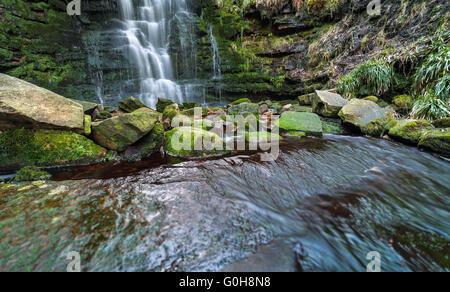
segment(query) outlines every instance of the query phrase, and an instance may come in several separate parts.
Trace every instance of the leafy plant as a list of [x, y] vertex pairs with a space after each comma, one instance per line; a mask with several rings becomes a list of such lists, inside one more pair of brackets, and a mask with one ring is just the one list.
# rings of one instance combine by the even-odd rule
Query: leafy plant
[[385, 61], [387, 60], [382, 59], [378, 60], [370, 60], [356, 67], [351, 73], [340, 78], [337, 84], [337, 86], [340, 92], [347, 96], [357, 96], [361, 94], [383, 95], [390, 89], [394, 81], [393, 67]]
[[425, 119], [430, 120], [444, 118], [450, 116], [449, 106], [449, 102], [448, 98], [446, 99], [442, 99], [435, 95], [433, 91], [430, 90], [422, 95], [420, 95], [414, 104], [411, 112], [411, 116], [418, 119]]

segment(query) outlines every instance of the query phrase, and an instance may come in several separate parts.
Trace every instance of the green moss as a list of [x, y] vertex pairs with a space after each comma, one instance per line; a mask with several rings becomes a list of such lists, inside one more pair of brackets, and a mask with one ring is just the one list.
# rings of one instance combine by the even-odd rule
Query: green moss
[[179, 108], [177, 104], [172, 104], [167, 106], [166, 106], [163, 112], [163, 118], [165, 119], [167, 118], [171, 120], [176, 116], [180, 114]]
[[393, 98], [392, 102], [396, 107], [397, 110], [401, 112], [406, 113], [411, 109], [413, 103], [413, 99], [411, 96], [407, 95], [400, 95]]
[[363, 99], [363, 100], [367, 100], [372, 101], [376, 103], [378, 102], [378, 97], [374, 96], [368, 96], [364, 98]]
[[[189, 108], [191, 109], [186, 109], [181, 112], [182, 115], [190, 116], [194, 116], [195, 112], [195, 108]], [[208, 112], [207, 108], [201, 108], [201, 112], [200, 110], [202, 116], [206, 116], [208, 113]], [[197, 106], [196, 108], [198, 108]]]
[[434, 127], [432, 125], [429, 121], [423, 120], [416, 120], [408, 119], [406, 120], [399, 120], [389, 131], [389, 136], [409, 143], [416, 144], [418, 143], [425, 130], [428, 130]]
[[46, 166], [77, 164], [87, 162], [96, 162], [103, 159], [106, 154], [106, 150], [85, 137], [71, 132], [47, 130], [34, 130], [18, 129], [16, 130], [6, 130], [0, 133], [0, 169], [18, 169], [27, 165]]
[[156, 106], [156, 110], [161, 113], [163, 113], [166, 107], [170, 105], [175, 104], [172, 100], [167, 99], [159, 98], [157, 103]]
[[47, 172], [42, 170], [35, 166], [26, 166], [18, 171], [15, 177], [15, 181], [17, 182], [30, 181], [47, 180], [51, 178], [51, 175]]
[[437, 129], [426, 131], [422, 136], [419, 142], [418, 147], [422, 147], [441, 154], [447, 157], [450, 157], [450, 128], [445, 128], [443, 129]]
[[237, 100], [236, 100], [231, 103], [233, 105], [241, 104], [242, 103], [247, 102], [245, 103], [250, 103], [251, 101], [247, 98], [242, 98]]
[[302, 112], [288, 112], [283, 113], [276, 123], [280, 130], [287, 132], [292, 131], [299, 131], [304, 132], [309, 135], [312, 135], [321, 137], [323, 134], [322, 122], [317, 114]]
[[92, 131], [91, 126], [91, 116], [87, 115], [85, 115], [84, 118], [84, 134], [85, 136], [89, 136], [90, 135]]

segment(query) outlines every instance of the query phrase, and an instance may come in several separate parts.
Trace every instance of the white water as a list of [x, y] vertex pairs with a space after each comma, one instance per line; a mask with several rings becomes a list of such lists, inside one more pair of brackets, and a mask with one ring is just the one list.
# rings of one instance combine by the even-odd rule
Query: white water
[[185, 0], [141, 0], [135, 8], [132, 0], [120, 0], [121, 16], [124, 26], [123, 33], [127, 40], [128, 44], [125, 53], [137, 70], [140, 89], [140, 94], [139, 99], [147, 105], [151, 107], [155, 108], [158, 98], [165, 98], [170, 99], [179, 103], [183, 102], [183, 94], [179, 85], [174, 82], [173, 64], [170, 56], [168, 52], [169, 44], [169, 29], [170, 21], [176, 13], [187, 11]]

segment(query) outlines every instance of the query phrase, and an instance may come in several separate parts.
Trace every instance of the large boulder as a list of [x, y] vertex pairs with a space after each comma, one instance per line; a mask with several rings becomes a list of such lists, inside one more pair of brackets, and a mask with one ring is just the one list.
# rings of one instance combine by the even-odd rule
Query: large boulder
[[389, 136], [393, 138], [404, 142], [413, 144], [417, 145], [420, 139], [424, 132], [424, 131], [429, 130], [433, 128], [431, 122], [424, 120], [419, 120], [408, 119], [404, 120], [400, 120], [396, 122], [394, 126], [389, 129]]
[[236, 104], [231, 106], [228, 110], [228, 114], [231, 115], [239, 115], [246, 116], [251, 114], [258, 115], [259, 113], [259, 105], [255, 103], [243, 102], [242, 103]]
[[147, 107], [146, 106], [146, 105], [142, 103], [139, 99], [133, 97], [129, 97], [125, 99], [118, 102], [118, 105], [120, 109], [128, 113], [130, 113], [138, 109]]
[[164, 143], [164, 138], [165, 134], [163, 124], [157, 123], [154, 127], [150, 133], [145, 136], [135, 144], [127, 148], [123, 154], [123, 158], [130, 161], [137, 161], [149, 158], [154, 154], [160, 152], [162, 147]]
[[56, 129], [74, 131], [82, 134], [84, 130], [84, 111], [82, 105], [52, 92], [16, 78], [4, 74], [0, 74], [0, 129], [30, 128], [35, 129]]
[[119, 152], [123, 151], [129, 146], [133, 144], [150, 132], [153, 128], [157, 120], [156, 116], [152, 112], [145, 110], [137, 110], [136, 112], [124, 114], [99, 122], [92, 123], [92, 137], [98, 144], [108, 149], [114, 150]]
[[348, 100], [344, 99], [341, 95], [327, 91], [322, 91], [316, 90], [316, 95], [312, 99], [312, 108], [313, 112], [325, 117], [338, 117], [338, 113], [342, 108], [344, 106], [348, 103]]
[[83, 107], [84, 113], [87, 115], [92, 115], [96, 108], [97, 110], [98, 104], [96, 103], [72, 99], [71, 100], [79, 104]]
[[435, 129], [424, 132], [419, 141], [418, 146], [428, 149], [441, 154], [447, 157], [450, 157], [450, 128], [446, 128], [442, 129]]
[[304, 112], [293, 112], [289, 111], [282, 114], [280, 118], [277, 120], [277, 124], [281, 131], [286, 132], [290, 134], [297, 132], [302, 132], [308, 135], [319, 136], [320, 138], [323, 134], [322, 122], [320, 118], [317, 114]]
[[[175, 157], [191, 159], [194, 158], [206, 158], [223, 156], [228, 154], [232, 151], [225, 150], [224, 140], [216, 134], [199, 128], [191, 127], [178, 127], [166, 132], [166, 153], [171, 156]], [[218, 147], [214, 147], [214, 145], [219, 145], [223, 148]]]
[[97, 145], [91, 140], [81, 135], [71, 132], [55, 130], [6, 129], [0, 133], [0, 172], [5, 172], [19, 169], [28, 165], [43, 166], [68, 165], [76, 165], [88, 163], [94, 163], [103, 160], [107, 153], [107, 150]]
[[392, 112], [392, 109], [382, 108], [375, 103], [368, 100], [353, 99], [345, 105], [340, 111], [338, 115], [342, 119], [345, 124], [355, 127], [359, 128], [362, 132], [366, 132], [365, 130], [371, 122], [378, 120], [387, 120]]

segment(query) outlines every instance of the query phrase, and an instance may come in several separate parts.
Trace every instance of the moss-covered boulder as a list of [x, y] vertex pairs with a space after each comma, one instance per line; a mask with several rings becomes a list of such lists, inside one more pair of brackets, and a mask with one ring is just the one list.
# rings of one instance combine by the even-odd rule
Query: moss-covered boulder
[[360, 129], [362, 133], [372, 136], [376, 137], [380, 137], [389, 132], [390, 129], [396, 125], [398, 121], [393, 118], [389, 116], [386, 116], [388, 117], [376, 119], [372, 121], [366, 125], [361, 127]]
[[165, 111], [163, 110], [168, 106], [176, 103], [171, 100], [167, 99], [159, 98], [157, 103], [156, 106], [156, 110], [161, 113]]
[[312, 99], [315, 97], [316, 93], [311, 93], [309, 94], [303, 95], [298, 97], [299, 106], [300, 105], [302, 105], [307, 106], [312, 104]]
[[87, 115], [85, 115], [84, 118], [84, 134], [85, 136], [89, 136], [91, 133], [92, 132], [91, 127], [92, 123], [91, 116]]
[[84, 136], [71, 132], [55, 130], [43, 130], [13, 129], [0, 132], [0, 171], [7, 171], [16, 170], [29, 165], [44, 166], [67, 165], [75, 165], [87, 163], [94, 163], [100, 161], [107, 155], [107, 150], [99, 146], [89, 139]]
[[322, 91], [316, 90], [316, 94], [312, 98], [311, 103], [312, 101], [312, 108], [313, 112], [325, 117], [329, 117], [333, 118], [338, 116], [339, 111], [348, 103], [348, 100], [344, 99], [341, 95], [327, 91]]
[[196, 109], [200, 114], [200, 116], [204, 116], [208, 115], [208, 111], [207, 108], [198, 107], [194, 107], [196, 108], [185, 109], [180, 113], [187, 116], [194, 116]]
[[294, 131], [304, 132], [308, 135], [311, 135], [321, 137], [323, 134], [322, 122], [320, 118], [317, 114], [312, 113], [300, 112], [293, 112], [289, 111], [282, 114], [281, 117], [277, 120], [276, 124], [280, 129], [281, 131], [290, 133]]
[[242, 103], [236, 104], [231, 106], [228, 110], [228, 114], [231, 115], [240, 115], [244, 116], [252, 114], [254, 115], [258, 115], [259, 113], [259, 105], [255, 103], [243, 102]]
[[35, 181], [42, 180], [47, 180], [51, 178], [51, 174], [47, 173], [49, 172], [44, 171], [39, 168], [35, 166], [27, 166], [25, 167], [20, 169], [16, 174], [14, 178], [15, 182]]
[[180, 114], [181, 114], [178, 104], [173, 104], [166, 106], [166, 107], [163, 112], [163, 119], [167, 119], [171, 120], [176, 116]]
[[133, 113], [140, 113], [144, 112], [148, 114], [147, 115], [151, 116], [156, 119], [158, 120], [163, 117], [162, 113], [159, 112], [147, 107], [143, 107], [145, 108], [140, 108], [134, 111]]
[[4, 74], [0, 74], [0, 129], [14, 129], [21, 128], [44, 129], [56, 129], [74, 131], [82, 134], [84, 130], [84, 114], [83, 107], [78, 103], [57, 94], [24, 81]]
[[224, 141], [217, 134], [193, 127], [178, 127], [166, 132], [166, 153], [171, 156], [188, 159], [193, 158], [206, 158], [223, 156], [229, 154], [231, 151], [225, 149]]
[[158, 122], [154, 127], [150, 133], [145, 136], [135, 144], [127, 148], [123, 155], [123, 159], [130, 161], [138, 161], [149, 158], [153, 155], [161, 151], [161, 147], [164, 145], [164, 141], [165, 133], [163, 125]]
[[146, 105], [142, 103], [139, 99], [133, 97], [129, 97], [125, 99], [118, 102], [118, 105], [120, 109], [126, 112], [130, 113], [138, 109], [147, 107], [146, 106]]
[[424, 120], [420, 120], [406, 119], [397, 121], [395, 125], [389, 130], [389, 136], [395, 139], [412, 144], [417, 145], [421, 137], [426, 130], [433, 128], [431, 122]]
[[197, 107], [202, 107], [202, 105], [198, 103], [194, 102], [186, 102], [182, 103], [182, 104], [180, 108], [182, 110], [186, 110], [191, 109]]
[[367, 100], [377, 103], [379, 101], [378, 97], [374, 96], [368, 96], [364, 98], [361, 99], [363, 100]]
[[96, 122], [92, 123], [92, 136], [96, 143], [108, 149], [118, 151], [120, 152], [125, 150], [128, 146], [132, 145], [151, 131], [157, 121], [157, 119], [153, 113], [145, 110], [139, 110], [132, 113], [123, 114], [100, 122]]
[[78, 100], [72, 99], [71, 100], [79, 104], [83, 107], [83, 110], [86, 115], [91, 115], [98, 106], [98, 104], [96, 103], [85, 101]]
[[375, 103], [368, 100], [353, 99], [341, 109], [338, 115], [342, 119], [345, 124], [358, 128], [363, 132], [365, 131], [364, 129], [372, 122], [381, 119], [389, 119], [391, 111], [390, 109], [382, 108]]
[[246, 98], [242, 98], [237, 100], [236, 100], [231, 103], [233, 105], [235, 105], [240, 104], [245, 102], [246, 103], [251, 103], [250, 99]]
[[411, 96], [407, 95], [400, 95], [393, 98], [392, 102], [395, 107], [396, 110], [402, 113], [408, 113], [411, 108], [413, 104], [413, 99]]
[[430, 150], [441, 154], [447, 157], [450, 157], [450, 127], [446, 128], [442, 128], [425, 131], [421, 137], [418, 144], [419, 147], [425, 148]]
[[435, 126], [437, 128], [449, 128], [450, 126], [450, 117], [445, 117], [447, 118], [444, 118], [433, 121], [433, 126]]

